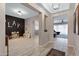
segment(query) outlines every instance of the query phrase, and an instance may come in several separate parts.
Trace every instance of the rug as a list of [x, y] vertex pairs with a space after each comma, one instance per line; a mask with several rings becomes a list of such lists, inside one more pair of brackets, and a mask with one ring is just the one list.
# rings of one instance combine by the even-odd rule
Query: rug
[[65, 52], [60, 51], [52, 48], [48, 53], [47, 56], [65, 56]]

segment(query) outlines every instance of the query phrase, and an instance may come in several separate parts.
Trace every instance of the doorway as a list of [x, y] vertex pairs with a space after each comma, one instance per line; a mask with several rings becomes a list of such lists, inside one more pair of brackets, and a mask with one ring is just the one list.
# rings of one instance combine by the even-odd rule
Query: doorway
[[68, 36], [68, 20], [67, 15], [61, 15], [53, 17], [54, 23], [54, 48], [58, 50], [62, 51], [66, 53], [67, 48]]

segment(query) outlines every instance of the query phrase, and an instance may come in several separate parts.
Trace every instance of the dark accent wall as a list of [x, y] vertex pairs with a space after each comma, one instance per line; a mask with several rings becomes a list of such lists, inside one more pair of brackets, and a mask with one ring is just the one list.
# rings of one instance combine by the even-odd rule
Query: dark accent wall
[[19, 32], [19, 36], [23, 36], [23, 35], [25, 31], [25, 20], [23, 19], [12, 16], [7, 15], [5, 16], [6, 18], [6, 23], [5, 21], [6, 25], [6, 35], [11, 36], [11, 32]]

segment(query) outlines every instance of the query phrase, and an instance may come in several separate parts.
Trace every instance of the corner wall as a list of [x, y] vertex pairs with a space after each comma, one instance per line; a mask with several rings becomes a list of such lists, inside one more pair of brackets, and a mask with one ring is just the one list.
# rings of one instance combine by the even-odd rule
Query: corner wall
[[36, 19], [39, 23], [40, 18], [39, 15], [36, 15], [36, 16], [29, 18], [25, 19], [25, 32], [29, 33], [27, 32], [31, 33], [32, 38], [34, 38], [35, 34], [35, 25], [34, 27], [35, 24], [34, 23]]
[[0, 3], [0, 56], [4, 56], [5, 54], [5, 3]]
[[74, 26], [73, 28], [74, 24], [73, 25], [74, 21], [74, 17], [73, 8], [71, 11], [71, 8], [68, 12], [68, 43], [67, 54], [68, 56], [72, 56], [75, 55], [75, 51], [74, 48], [75, 50], [74, 45], [74, 38], [73, 40], [74, 36]]
[[[73, 40], [74, 38], [74, 42], [75, 54], [77, 56], [79, 56], [79, 35], [78, 35], [74, 33], [74, 35], [73, 33], [74, 37]], [[78, 2], [75, 6], [74, 13], [78, 5]]]

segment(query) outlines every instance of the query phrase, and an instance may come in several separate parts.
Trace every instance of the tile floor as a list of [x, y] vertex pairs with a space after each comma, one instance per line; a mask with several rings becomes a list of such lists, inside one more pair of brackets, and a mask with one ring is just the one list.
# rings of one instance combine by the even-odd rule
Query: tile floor
[[[25, 53], [26, 55], [30, 55], [32, 52], [29, 52], [30, 51], [33, 49], [34, 46], [34, 40], [33, 39], [27, 39], [28, 38], [20, 37], [21, 38], [11, 39], [11, 40], [9, 40], [9, 55], [11, 55], [11, 56], [19, 56], [19, 55], [24, 55]], [[29, 52], [29, 53], [28, 52]]]
[[[25, 56], [30, 55], [39, 55], [39, 52], [41, 51], [37, 51], [41, 49], [40, 48], [35, 50], [32, 48], [38, 47], [38, 42], [39, 44], [38, 40], [39, 42], [39, 37], [37, 36], [33, 39], [29, 39], [21, 37], [22, 38], [13, 39], [9, 41], [9, 48], [10, 46], [9, 50], [9, 54], [12, 56], [16, 56], [14, 55], [18, 56], [21, 55]], [[66, 52], [67, 43], [67, 39], [61, 38], [55, 38], [54, 41], [54, 46], [52, 48], [62, 51]], [[45, 49], [49, 50], [48, 47], [49, 49], [49, 44]], [[47, 51], [46, 50], [46, 52], [47, 52]]]
[[66, 52], [67, 46], [67, 39], [65, 38], [55, 38], [54, 40], [54, 44], [53, 48], [61, 51]]

